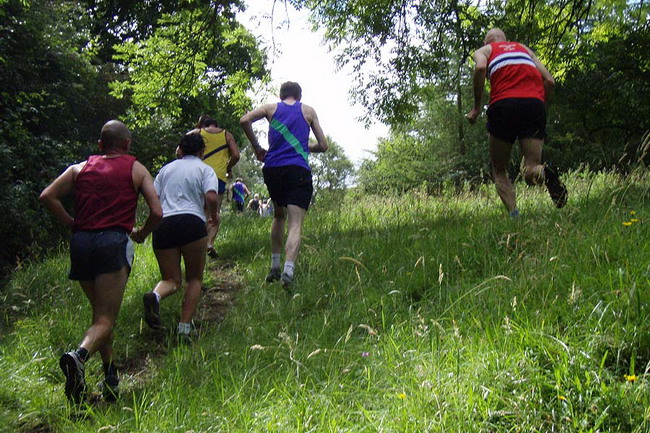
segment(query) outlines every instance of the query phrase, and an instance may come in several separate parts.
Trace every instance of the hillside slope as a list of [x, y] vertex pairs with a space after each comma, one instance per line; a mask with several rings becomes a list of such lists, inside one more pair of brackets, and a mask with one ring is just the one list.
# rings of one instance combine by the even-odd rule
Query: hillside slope
[[[571, 195], [566, 209], [556, 210], [543, 190], [518, 186], [522, 217], [513, 221], [506, 216], [492, 186], [436, 198], [417, 195], [347, 199], [337, 210], [311, 209], [307, 219], [295, 290], [290, 296], [280, 286], [263, 284], [269, 260], [269, 219], [225, 216], [219, 240], [220, 259], [213, 261], [197, 323], [201, 335], [193, 346], [178, 346], [169, 335], [152, 333], [141, 320], [141, 297], [160, 277], [149, 242], [139, 247], [116, 330], [116, 358], [122, 369], [122, 398], [113, 406], [98, 401], [80, 409], [68, 407], [57, 357], [77, 343], [90, 317], [79, 287], [67, 280], [66, 251], [17, 270], [2, 300], [5, 322], [0, 349], [0, 431], [13, 432], [435, 432], [650, 432], [650, 304], [650, 179], [645, 172], [625, 179], [612, 174], [573, 173], [568, 180]], [[178, 316], [180, 295], [162, 303], [162, 318], [171, 328]], [[102, 379], [100, 362], [94, 358], [87, 367], [87, 379], [94, 392]]]

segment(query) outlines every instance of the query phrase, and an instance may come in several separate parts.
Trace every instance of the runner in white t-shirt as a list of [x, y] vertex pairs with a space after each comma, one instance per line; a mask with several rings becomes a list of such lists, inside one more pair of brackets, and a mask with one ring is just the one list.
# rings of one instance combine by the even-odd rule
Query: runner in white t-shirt
[[177, 330], [179, 337], [182, 341], [189, 342], [190, 323], [200, 296], [206, 256], [207, 236], [204, 202], [206, 203], [211, 221], [216, 221], [218, 181], [213, 169], [202, 161], [205, 146], [203, 138], [197, 133], [183, 135], [178, 148], [180, 158], [164, 166], [156, 177], [154, 185], [163, 209], [163, 221], [153, 235], [153, 248], [159, 264], [162, 278], [151, 292], [146, 293], [143, 298], [145, 322], [154, 329], [161, 328], [159, 309], [160, 300], [176, 292], [182, 284], [181, 265], [181, 256], [184, 262], [186, 285], [180, 320]]

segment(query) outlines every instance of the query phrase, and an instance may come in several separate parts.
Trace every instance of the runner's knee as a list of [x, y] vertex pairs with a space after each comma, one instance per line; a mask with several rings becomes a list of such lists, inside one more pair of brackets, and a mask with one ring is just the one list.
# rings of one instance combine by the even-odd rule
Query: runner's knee
[[103, 315], [96, 318], [93, 325], [98, 328], [99, 332], [105, 336], [105, 338], [110, 338], [111, 334], [112, 334], [112, 330], [115, 324], [115, 318], [105, 315], [107, 316]]
[[181, 278], [173, 278], [166, 280], [170, 285], [171, 287], [171, 291], [174, 293], [179, 289], [182, 283], [182, 282]]
[[539, 176], [539, 172], [535, 169], [537, 167], [535, 166], [526, 166], [524, 170], [524, 178], [525, 182], [529, 185], [534, 185], [538, 184], [540, 180]]

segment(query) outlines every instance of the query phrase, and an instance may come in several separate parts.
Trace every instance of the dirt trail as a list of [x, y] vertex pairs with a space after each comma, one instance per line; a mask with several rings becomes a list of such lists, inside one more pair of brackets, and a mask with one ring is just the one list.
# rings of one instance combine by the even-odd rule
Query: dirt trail
[[[225, 317], [227, 313], [232, 307], [237, 293], [243, 286], [243, 279], [236, 271], [236, 264], [232, 261], [208, 259], [205, 280], [212, 282], [208, 285], [204, 285], [201, 298], [194, 317], [194, 324], [199, 335], [211, 332]], [[169, 344], [169, 340], [173, 332], [154, 332], [144, 328], [143, 333], [147, 332], [147, 338], [151, 339], [146, 351], [133, 354], [116, 362], [122, 378], [123, 384], [129, 384], [124, 388], [138, 388], [144, 385], [155, 372], [155, 360], [166, 355], [170, 347], [174, 347], [175, 343]], [[181, 292], [174, 296], [182, 296]], [[197, 343], [200, 344], [200, 336]]]
[[219, 261], [213, 261], [208, 264], [208, 270], [211, 274], [213, 281], [212, 287], [203, 287], [203, 295], [194, 318], [198, 327], [202, 328], [203, 326], [221, 322], [230, 308], [232, 307], [236, 293], [242, 288], [243, 284], [242, 277], [236, 272], [235, 262]]
[[[215, 260], [208, 259], [205, 279], [212, 282], [208, 285], [204, 285], [201, 298], [195, 314], [194, 323], [199, 335], [211, 332], [225, 317], [234, 304], [236, 294], [244, 285], [242, 277], [237, 273], [235, 261]], [[156, 375], [156, 360], [165, 356], [171, 347], [175, 347], [176, 343], [170, 343], [171, 332], [155, 332], [148, 329], [143, 323], [144, 328], [141, 333], [146, 333], [147, 343], [146, 350], [128, 355], [116, 361], [117, 367], [121, 377], [121, 391], [128, 393], [134, 389], [144, 388], [149, 381]], [[49, 433], [53, 431], [49, 425], [45, 422], [34, 425], [27, 425], [19, 427], [20, 431], [26, 433]], [[96, 407], [107, 406], [97, 389], [89, 394], [89, 403]], [[73, 418], [84, 419], [89, 416], [88, 412], [82, 410], [73, 414]], [[98, 377], [103, 377], [102, 373], [98, 372]], [[175, 296], [182, 296], [181, 292]]]

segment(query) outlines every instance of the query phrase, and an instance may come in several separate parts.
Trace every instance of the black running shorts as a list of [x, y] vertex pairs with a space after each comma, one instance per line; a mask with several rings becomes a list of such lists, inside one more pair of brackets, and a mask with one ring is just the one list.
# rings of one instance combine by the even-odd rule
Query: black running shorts
[[312, 175], [310, 171], [303, 167], [294, 165], [289, 166], [275, 167], [264, 167], [263, 172], [264, 180], [271, 198], [276, 206], [285, 207], [288, 205], [294, 205], [304, 209], [308, 210], [313, 193]]
[[118, 229], [107, 229], [94, 231], [80, 231], [73, 233], [70, 243], [70, 251], [71, 265], [69, 276], [70, 280], [91, 281], [100, 275], [119, 271], [122, 267], [127, 266], [130, 273], [134, 255], [133, 243], [125, 231]]
[[532, 138], [541, 139], [545, 139], [546, 112], [544, 102], [536, 98], [506, 98], [489, 105], [487, 112], [488, 121], [487, 126], [488, 131], [492, 136], [511, 143], [514, 143], [516, 139]]
[[167, 217], [164, 217], [157, 229], [152, 233], [152, 244], [154, 249], [169, 249], [183, 246], [207, 236], [206, 224], [202, 219], [195, 215], [191, 214], [180, 214]]

